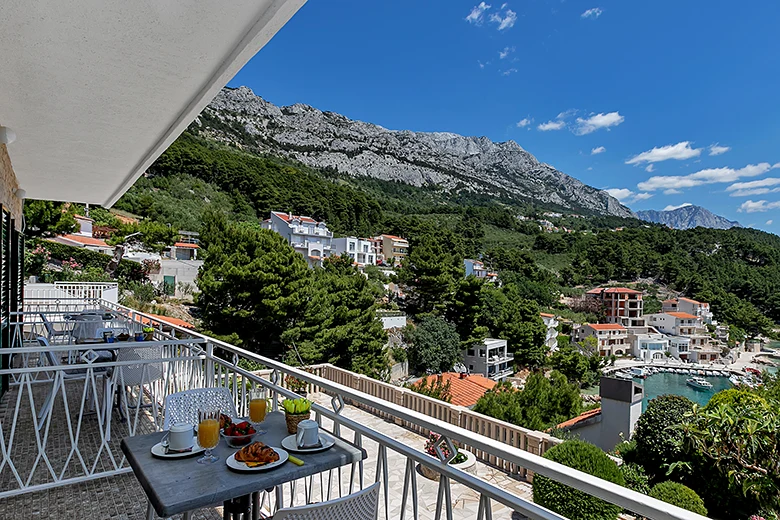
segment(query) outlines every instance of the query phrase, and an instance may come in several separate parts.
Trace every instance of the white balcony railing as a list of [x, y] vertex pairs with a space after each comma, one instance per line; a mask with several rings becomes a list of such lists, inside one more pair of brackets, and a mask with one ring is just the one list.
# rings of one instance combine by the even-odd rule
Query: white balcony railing
[[[96, 300], [89, 306], [112, 314], [104, 317], [112, 327], [138, 330], [144, 322], [156, 327], [154, 341], [111, 344], [116, 356], [102, 363], [95, 358], [95, 351], [108, 345], [77, 345], [63, 341], [42, 349], [36, 338], [39, 332], [50, 332], [41, 316], [55, 317], [76, 310], [77, 304], [55, 299], [47, 305], [43, 300], [27, 303], [25, 314], [19, 315], [11, 346], [0, 348], [0, 355], [11, 357], [11, 368], [0, 370], [0, 376], [10, 378], [10, 389], [2, 399], [7, 411], [0, 418], [0, 498], [130, 472], [119, 446], [120, 438], [160, 430], [163, 421], [165, 397], [176, 391], [221, 385], [230, 388], [240, 414], [246, 414], [250, 388], [264, 385], [270, 392], [273, 410], [277, 410], [280, 398], [297, 396], [283, 387], [286, 374], [307, 382], [309, 392], [323, 392], [332, 396], [331, 407], [313, 406], [317, 421], [329, 420], [332, 433], [352, 440], [357, 446], [372, 442], [378, 446], [375, 475], [365, 476], [362, 463], [349, 474], [349, 490], [378, 481], [382, 483], [381, 519], [396, 518], [419, 518], [416, 464], [427, 465], [440, 473], [435, 518], [453, 518], [451, 487], [455, 481], [473, 491], [479, 500], [477, 518], [491, 518], [493, 501], [533, 519], [561, 519], [562, 517], [500, 487], [438, 461], [423, 452], [342, 414], [346, 401], [416, 430], [437, 432], [450, 442], [468, 447], [484, 460], [491, 460], [510, 473], [529, 476], [536, 472], [649, 518], [659, 520], [702, 520], [701, 516], [539, 457], [547, 444], [543, 435], [535, 436], [509, 424], [505, 429], [482, 425], [478, 421], [499, 422], [402, 389], [327, 365], [305, 371], [196, 333], [168, 325], [152, 317], [114, 303]], [[400, 509], [389, 500], [388, 456], [392, 452], [406, 460]], [[46, 361], [75, 353], [79, 365], [53, 365]], [[266, 371], [251, 372], [244, 367], [249, 363], [265, 365]], [[483, 434], [494, 430], [502, 432], [497, 439]], [[454, 410], [459, 412], [457, 424], [450, 422]]]

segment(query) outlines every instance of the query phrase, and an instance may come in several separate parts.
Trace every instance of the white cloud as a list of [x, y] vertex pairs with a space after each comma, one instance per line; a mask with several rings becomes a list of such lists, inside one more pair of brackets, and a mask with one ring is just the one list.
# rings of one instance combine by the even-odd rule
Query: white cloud
[[591, 155], [601, 154], [602, 153], [606, 152], [606, 148], [603, 146], [598, 146], [600, 147], [596, 147], [591, 150]]
[[748, 165], [739, 169], [734, 169], [726, 167], [720, 168], [705, 169], [685, 176], [654, 176], [645, 181], [638, 183], [638, 188], [643, 191], [652, 191], [660, 189], [678, 189], [694, 187], [709, 184], [727, 182], [732, 182], [740, 178], [747, 177], [752, 177], [763, 174], [773, 168], [769, 163], [760, 163], [756, 165]]
[[581, 18], [586, 18], [597, 19], [603, 12], [601, 8], [596, 7], [587, 10], [581, 14]]
[[682, 203], [684, 204], [676, 205], [668, 205], [662, 210], [665, 211], [670, 211], [684, 207], [690, 206], [693, 204], [689, 203]]
[[590, 171], [594, 169], [592, 167], [588, 167], [587, 170]]
[[610, 188], [603, 190], [608, 193], [613, 197], [621, 201], [621, 202], [630, 198], [634, 195], [634, 192], [626, 188]]
[[559, 113], [556, 117], [556, 119], [565, 119], [573, 116], [579, 111], [576, 109], [569, 109], [567, 110]]
[[666, 195], [671, 195], [684, 193], [680, 190], [674, 189], [667, 189], [662, 192]]
[[519, 128], [527, 127], [528, 126], [533, 122], [532, 118], [527, 117], [517, 122], [516, 125]]
[[481, 62], [482, 61], [478, 61], [478, 66], [479, 64], [480, 69], [484, 69], [486, 64]]
[[499, 58], [502, 59], [506, 58], [508, 55], [515, 51], [515, 47], [514, 46], [510, 47], [506, 46], [502, 51], [499, 51]]
[[780, 192], [780, 187], [769, 188], [772, 186], [780, 185], [780, 178], [768, 177], [760, 180], [745, 182], [740, 182], [732, 184], [725, 189], [733, 197], [759, 195], [776, 192]]
[[654, 196], [652, 195], [654, 194], [643, 192], [641, 193], [637, 193], [634, 197], [634, 201], [646, 200]]
[[507, 8], [503, 16], [499, 13], [494, 13], [490, 15], [489, 19], [490, 21], [498, 24], [498, 30], [501, 31], [513, 27], [517, 19], [517, 14], [513, 11]]
[[647, 164], [649, 165], [645, 168], [645, 171], [650, 173], [654, 171], [654, 166], [651, 162], [651, 164]]
[[691, 149], [691, 141], [685, 141], [672, 145], [668, 145], [660, 147], [656, 147], [651, 150], [641, 153], [626, 161], [626, 164], [638, 164], [642, 162], [652, 163], [659, 162], [671, 159], [682, 160], [688, 159], [701, 155], [701, 149]]
[[543, 131], [547, 131], [560, 130], [565, 127], [565, 122], [561, 121], [549, 121], [538, 125], [538, 130]]
[[737, 211], [742, 212], [751, 213], [760, 212], [764, 212], [768, 211], [772, 209], [776, 209], [780, 208], [780, 201], [769, 202], [765, 200], [761, 200], [757, 201], [748, 200], [739, 207]]
[[765, 225], [771, 225], [773, 224], [773, 220], [772, 219], [765, 221]]
[[502, 75], [504, 76], [508, 76], [519, 71], [515, 68], [511, 68], [501, 72]]
[[577, 118], [576, 123], [578, 124], [573, 131], [578, 135], [583, 135], [591, 133], [603, 128], [609, 129], [611, 127], [619, 125], [626, 119], [617, 112], [594, 114], [587, 118]]
[[469, 14], [465, 19], [468, 22], [477, 25], [481, 25], [483, 21], [484, 17], [484, 12], [491, 8], [491, 5], [487, 4], [483, 1], [480, 4], [474, 7]]
[[709, 146], [709, 156], [715, 156], [723, 154], [731, 150], [731, 148], [727, 146], [720, 146], [718, 142]]

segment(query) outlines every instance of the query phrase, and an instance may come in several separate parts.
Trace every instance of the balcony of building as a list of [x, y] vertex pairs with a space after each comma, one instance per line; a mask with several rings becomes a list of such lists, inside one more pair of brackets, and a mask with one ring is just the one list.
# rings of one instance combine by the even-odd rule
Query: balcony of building
[[[651, 518], [696, 520], [702, 517], [539, 457], [558, 440], [543, 433], [528, 430], [330, 365], [313, 366], [307, 372], [170, 324], [107, 300], [67, 294], [54, 297], [27, 297], [23, 311], [12, 314], [7, 343], [0, 350], [7, 363], [0, 373], [8, 387], [0, 400], [0, 518], [21, 518], [65, 515], [69, 518], [146, 518], [146, 497], [120, 449], [121, 438], [161, 431], [165, 414], [165, 397], [181, 390], [219, 386], [229, 388], [239, 414], [246, 414], [250, 389], [259, 386], [269, 389], [273, 411], [284, 397], [298, 397], [283, 386], [287, 374], [306, 381], [315, 419], [330, 433], [367, 450], [368, 458], [357, 466], [285, 486], [281, 495], [285, 505], [315, 502], [348, 494], [350, 490], [381, 482], [379, 519], [431, 518], [505, 518], [560, 519], [564, 518], [532, 503], [530, 482], [535, 471]], [[422, 450], [428, 433], [434, 431], [477, 456], [478, 462], [471, 472], [462, 471], [433, 458]], [[133, 336], [150, 323], [155, 329], [151, 340], [103, 343], [103, 336]], [[194, 512], [196, 518], [222, 518], [220, 505]], [[442, 473], [436, 482], [417, 474], [420, 463]], [[509, 365], [493, 365], [498, 378], [512, 373]], [[273, 493], [263, 497], [270, 512], [279, 505]], [[250, 372], [249, 365], [266, 368]]]

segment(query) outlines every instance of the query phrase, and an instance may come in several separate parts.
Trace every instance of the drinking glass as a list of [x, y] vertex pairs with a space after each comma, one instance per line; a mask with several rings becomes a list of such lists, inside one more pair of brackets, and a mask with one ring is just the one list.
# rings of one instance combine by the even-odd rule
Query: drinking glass
[[253, 424], [258, 434], [263, 434], [267, 432], [257, 427], [257, 423], [262, 423], [265, 419], [268, 406], [268, 399], [266, 387], [255, 387], [250, 391], [249, 416], [250, 420]]
[[198, 441], [199, 445], [206, 449], [203, 457], [196, 461], [201, 464], [214, 462], [220, 458], [212, 454], [212, 450], [219, 444], [219, 425], [220, 411], [215, 408], [198, 409], [198, 417], [199, 421], [198, 428]]

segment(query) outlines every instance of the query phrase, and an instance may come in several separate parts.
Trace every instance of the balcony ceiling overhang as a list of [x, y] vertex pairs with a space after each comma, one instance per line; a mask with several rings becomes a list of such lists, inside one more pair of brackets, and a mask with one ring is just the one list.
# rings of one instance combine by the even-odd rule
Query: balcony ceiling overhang
[[7, 147], [17, 179], [29, 198], [74, 201], [111, 206], [194, 119], [219, 91], [258, 50], [262, 48], [307, 0], [98, 0], [54, 1], [4, 0], [0, 5], [0, 124], [16, 131], [17, 139]]

